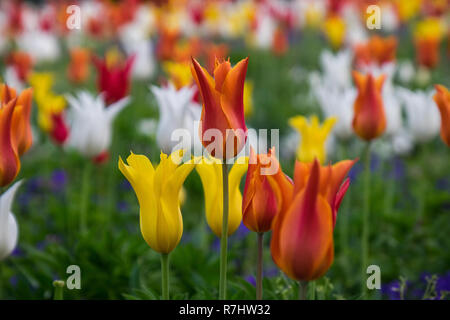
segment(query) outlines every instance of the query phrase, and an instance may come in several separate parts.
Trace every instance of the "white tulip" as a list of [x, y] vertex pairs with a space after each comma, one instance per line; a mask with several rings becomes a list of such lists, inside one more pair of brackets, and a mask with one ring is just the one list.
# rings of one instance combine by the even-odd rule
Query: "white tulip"
[[13, 200], [16, 192], [20, 185], [21, 185], [22, 181], [18, 181], [7, 190], [4, 194], [0, 195], [0, 261], [4, 259], [10, 255], [16, 246], [18, 237], [18, 226], [15, 218], [11, 210]]
[[14, 67], [8, 66], [10, 67], [6, 67], [4, 75], [4, 82], [9, 85], [8, 86], [13, 88], [18, 92], [20, 92], [25, 89], [25, 83], [18, 77], [18, 73]]
[[424, 143], [429, 141], [436, 137], [439, 133], [440, 127], [440, 117], [438, 109], [434, 107], [433, 95], [433, 91], [426, 92], [424, 91], [415, 91], [415, 92], [405, 88], [400, 88], [396, 91], [398, 96], [403, 105], [406, 112], [407, 126], [413, 137], [414, 141], [420, 143]]
[[69, 116], [70, 122], [70, 134], [68, 142], [68, 146], [75, 149], [85, 156], [90, 158], [97, 156], [108, 149], [111, 143], [112, 137], [112, 124], [114, 119], [120, 112], [130, 101], [128, 96], [106, 107], [102, 94], [96, 97], [86, 91], [81, 91], [78, 95], [78, 99], [68, 94], [67, 99], [71, 107]]
[[[159, 110], [160, 117], [156, 134], [156, 140], [159, 146], [164, 153], [171, 153], [176, 148], [191, 149], [193, 146], [195, 151], [202, 151], [198, 128], [202, 109], [200, 105], [192, 101], [195, 92], [195, 88], [186, 86], [177, 90], [171, 82], [167, 87], [163, 87], [151, 86], [150, 88], [156, 99]], [[178, 129], [183, 129], [190, 134], [189, 141], [185, 141], [179, 134], [184, 134], [180, 131], [174, 132]], [[179, 144], [182, 139], [182, 145]]]
[[50, 62], [55, 61], [59, 58], [60, 54], [60, 49], [57, 36], [48, 32], [41, 31], [38, 29], [26, 32], [25, 32], [18, 37], [17, 42], [19, 48], [24, 51], [31, 55], [31, 56], [35, 62]]
[[351, 78], [351, 72], [353, 56], [352, 52], [349, 50], [342, 50], [335, 54], [327, 50], [323, 50], [320, 56], [320, 62], [322, 70], [323, 76], [323, 81], [325, 86], [332, 87], [336, 87], [340, 89], [345, 89], [351, 87], [352, 83]]

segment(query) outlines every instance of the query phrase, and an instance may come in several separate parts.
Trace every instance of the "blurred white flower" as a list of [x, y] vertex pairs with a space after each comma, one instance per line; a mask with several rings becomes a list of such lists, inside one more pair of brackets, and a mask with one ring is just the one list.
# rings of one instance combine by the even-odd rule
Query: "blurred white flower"
[[[156, 140], [159, 146], [164, 153], [171, 153], [175, 147], [188, 148], [194, 147], [195, 151], [202, 150], [198, 127], [202, 109], [200, 105], [192, 101], [195, 92], [195, 88], [186, 86], [177, 90], [171, 82], [167, 87], [159, 87], [152, 85], [150, 88], [156, 99], [159, 110], [160, 117], [156, 134]], [[186, 129], [190, 134], [190, 146], [184, 144], [180, 146], [180, 142], [187, 142], [182, 140], [179, 135], [172, 137], [173, 132], [178, 129]]]
[[407, 130], [402, 129], [396, 134], [391, 138], [392, 150], [393, 153], [397, 155], [408, 155], [412, 150], [414, 145], [412, 136], [411, 135]]
[[321, 86], [316, 86], [313, 91], [323, 113], [326, 118], [331, 117], [337, 117], [338, 120], [332, 131], [338, 139], [346, 140], [353, 136], [352, 122], [354, 113], [354, 102], [356, 98], [357, 92], [355, 88], [339, 89], [335, 87], [333, 88], [329, 88]]
[[415, 69], [413, 63], [409, 60], [407, 60], [400, 63], [399, 62], [398, 68], [398, 72], [397, 70], [399, 80], [403, 83], [406, 84], [410, 83], [414, 78], [415, 76]]
[[159, 122], [155, 119], [151, 118], [146, 118], [148, 119], [141, 119], [138, 124], [138, 133], [144, 136], [148, 137], [152, 137], [156, 136], [157, 127]]
[[254, 38], [255, 44], [257, 48], [266, 49], [270, 49], [272, 45], [273, 41], [273, 36], [276, 29], [276, 24], [272, 17], [265, 10], [261, 10], [257, 18], [258, 23], [254, 34]]
[[36, 29], [36, 30], [25, 32], [20, 35], [17, 39], [17, 43], [19, 48], [24, 51], [31, 55], [31, 56], [35, 62], [50, 62], [54, 61], [58, 59], [60, 55], [60, 49], [57, 36], [53, 34]]
[[438, 109], [434, 107], [433, 95], [433, 91], [426, 92], [424, 91], [414, 91], [404, 88], [398, 88], [397, 93], [398, 96], [405, 109], [407, 118], [407, 126], [415, 142], [422, 143], [428, 142], [434, 138], [439, 134], [440, 126], [440, 117]]
[[342, 50], [335, 54], [327, 50], [323, 50], [320, 56], [320, 61], [322, 72], [323, 85], [334, 88], [343, 89], [351, 87], [351, 72], [353, 55], [350, 50]]
[[153, 53], [153, 49], [152, 43], [149, 39], [148, 40], [135, 43], [130, 43], [124, 48], [128, 56], [135, 54], [135, 60], [132, 69], [132, 77], [139, 79], [146, 79], [151, 78], [154, 74], [156, 68], [155, 63], [155, 59]]
[[112, 136], [112, 125], [113, 121], [118, 114], [130, 101], [128, 96], [106, 107], [102, 94], [96, 97], [86, 91], [80, 91], [77, 98], [70, 95], [66, 96], [71, 107], [69, 116], [70, 126], [70, 134], [68, 142], [68, 146], [73, 148], [88, 158], [92, 158], [97, 156], [106, 151], [110, 147]]
[[398, 28], [399, 24], [398, 13], [397, 15], [396, 9], [393, 4], [389, 3], [386, 3], [381, 6], [381, 25], [382, 29], [387, 31], [388, 33], [393, 32]]
[[18, 226], [15, 218], [11, 210], [12, 205], [15, 194], [22, 182], [22, 180], [12, 185], [4, 194], [0, 195], [0, 261], [4, 259], [10, 255], [16, 246], [18, 237]]
[[21, 80], [18, 76], [17, 72], [15, 68], [10, 66], [5, 68], [5, 70], [3, 82], [7, 84], [8, 86], [13, 88], [20, 92], [25, 89], [25, 83], [21, 81]]

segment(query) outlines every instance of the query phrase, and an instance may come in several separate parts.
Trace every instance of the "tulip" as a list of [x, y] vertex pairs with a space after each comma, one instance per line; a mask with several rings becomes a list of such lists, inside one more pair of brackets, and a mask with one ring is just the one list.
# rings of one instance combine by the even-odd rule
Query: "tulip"
[[351, 69], [353, 54], [350, 50], [342, 50], [334, 54], [327, 50], [326, 50], [321, 53], [320, 58], [320, 63], [323, 74], [323, 85], [329, 89], [347, 89], [351, 87]]
[[93, 158], [108, 150], [111, 143], [112, 135], [112, 124], [116, 116], [126, 107], [130, 100], [128, 96], [112, 104], [107, 106], [102, 95], [95, 97], [86, 91], [80, 91], [77, 98], [70, 95], [66, 96], [68, 101], [71, 106], [71, 114], [72, 120], [70, 128], [71, 135], [67, 144], [75, 149], [87, 158]]
[[436, 93], [433, 98], [437, 105], [439, 109], [441, 117], [441, 135], [442, 141], [450, 147], [450, 94], [449, 90], [445, 87], [441, 85], [436, 85]]
[[201, 151], [201, 144], [198, 135], [198, 124], [200, 120], [201, 106], [191, 100], [194, 95], [196, 90], [192, 87], [183, 87], [177, 90], [170, 82], [169, 86], [161, 88], [155, 86], [151, 86], [151, 90], [155, 96], [158, 106], [160, 115], [156, 135], [156, 141], [163, 152], [168, 153], [179, 144], [179, 141], [172, 139], [172, 134], [177, 130], [183, 129], [188, 131], [194, 142], [190, 145], [182, 148], [189, 147], [189, 148], [197, 146]]
[[140, 227], [143, 238], [152, 249], [160, 253], [162, 258], [162, 278], [163, 298], [168, 300], [168, 255], [178, 244], [181, 238], [183, 230], [183, 224], [179, 201], [179, 195], [182, 185], [194, 166], [194, 162], [191, 160], [181, 165], [180, 164], [183, 153], [181, 149], [168, 156], [162, 152], [160, 158], [160, 163], [155, 169], [149, 159], [143, 155], [136, 155], [132, 153], [127, 159], [127, 165], [119, 158], [119, 169], [131, 184], [135, 192], [139, 202], [140, 208]]
[[68, 69], [68, 76], [69, 80], [75, 83], [83, 83], [88, 78], [89, 74], [89, 67], [88, 65], [90, 53], [87, 49], [79, 48], [71, 49], [70, 54], [71, 60]]
[[333, 231], [336, 223], [337, 213], [342, 200], [349, 186], [349, 178], [343, 182], [345, 176], [355, 162], [354, 160], [346, 160], [339, 162], [332, 166], [321, 167], [317, 159], [310, 163], [295, 162], [294, 184], [280, 169], [276, 175], [268, 177], [270, 183], [274, 188], [278, 188], [281, 192], [276, 192], [282, 205], [282, 209], [273, 222], [272, 229], [271, 251], [274, 262], [291, 278], [303, 282], [311, 281], [319, 278], [325, 274], [332, 264], [334, 255]]
[[355, 55], [357, 64], [362, 65], [367, 65], [374, 64], [380, 66], [386, 63], [392, 62], [395, 60], [397, 45], [397, 39], [393, 36], [383, 38], [379, 36], [373, 36], [365, 43], [355, 45]]
[[339, 49], [342, 45], [344, 41], [345, 37], [346, 27], [345, 21], [338, 15], [334, 14], [328, 17], [324, 23], [324, 32], [333, 49]]
[[355, 82], [358, 90], [358, 94], [354, 104], [354, 116], [352, 125], [355, 132], [359, 137], [367, 141], [374, 139], [382, 135], [386, 127], [386, 119], [381, 92], [385, 78], [384, 74], [377, 78], [373, 78], [372, 74], [363, 75], [358, 72], [354, 71], [353, 76]]
[[271, 173], [265, 171], [272, 166], [277, 173], [279, 164], [274, 155], [275, 149], [271, 149], [268, 154], [262, 154], [256, 155], [251, 147], [247, 176], [245, 184], [242, 207], [244, 225], [252, 231], [257, 232], [258, 238], [258, 256], [257, 260], [256, 295], [258, 300], [262, 299], [262, 265], [263, 239], [264, 233], [270, 230], [274, 218], [281, 208], [281, 204], [277, 202], [275, 191], [271, 187], [266, 175]]
[[402, 87], [398, 92], [399, 97], [402, 101], [406, 112], [407, 124], [409, 132], [411, 133], [414, 140], [419, 143], [424, 143], [430, 141], [439, 133], [440, 125], [440, 118], [438, 109], [429, 107], [433, 102], [431, 92], [417, 91], [412, 91]]
[[174, 84], [177, 89], [187, 86], [191, 85], [193, 81], [191, 70], [189, 64], [185, 63], [180, 63], [169, 61], [163, 62], [163, 68], [165, 72], [169, 77], [170, 81]]
[[0, 195], [0, 261], [1, 261], [8, 257], [12, 252], [16, 246], [18, 237], [18, 228], [16, 220], [11, 210], [13, 200], [16, 192], [22, 183], [22, 181], [18, 181], [7, 190], [4, 194]]
[[97, 83], [98, 91], [105, 94], [105, 100], [108, 105], [118, 101], [126, 96], [129, 90], [130, 82], [130, 73], [135, 59], [135, 55], [128, 57], [124, 63], [107, 63], [107, 61], [94, 57], [93, 60], [95, 66], [98, 72]]
[[17, 99], [13, 99], [4, 105], [0, 105], [0, 150], [1, 154], [0, 161], [0, 187], [3, 187], [11, 183], [15, 178], [20, 170], [20, 162], [16, 147], [12, 138], [12, 124], [13, 114]]
[[[201, 179], [204, 191], [205, 201], [205, 207], [207, 223], [216, 236], [221, 238], [223, 229], [223, 203], [221, 195], [223, 194], [222, 182], [221, 161], [215, 158], [204, 158], [197, 164], [196, 169]], [[242, 196], [239, 187], [241, 178], [247, 170], [248, 164], [248, 157], [243, 157], [237, 159], [229, 173], [229, 191], [230, 207], [228, 225], [226, 236], [229, 236], [235, 232], [239, 226], [242, 220]]]
[[332, 117], [325, 120], [322, 126], [320, 126], [318, 116], [312, 116], [310, 121], [303, 116], [297, 116], [289, 119], [289, 124], [299, 132], [301, 136], [301, 141], [297, 150], [297, 160], [304, 162], [312, 162], [316, 157], [320, 163], [324, 163], [326, 159], [326, 154], [325, 143], [328, 136], [337, 120], [338, 118]]
[[32, 68], [33, 64], [33, 60], [29, 54], [25, 52], [21, 51], [15, 51], [8, 57], [7, 62], [8, 64], [12, 65], [15, 69], [18, 76], [21, 81], [26, 81], [29, 74]]
[[415, 46], [416, 46], [417, 60], [419, 64], [428, 68], [434, 68], [438, 64], [439, 60], [440, 41], [443, 36], [444, 30], [443, 24], [439, 19], [435, 18], [429, 18], [422, 21], [417, 24], [414, 34]]
[[[216, 61], [216, 66], [213, 79], [203, 67], [193, 58], [192, 73], [201, 93], [203, 104], [201, 119], [201, 124], [200, 137], [203, 145], [213, 157], [221, 159], [229, 159], [234, 157], [241, 151], [245, 144], [247, 132], [244, 116], [244, 106], [243, 97], [244, 85], [248, 62], [247, 58], [240, 61], [233, 69], [229, 61], [220, 62]], [[208, 129], [218, 130], [221, 135], [208, 140], [208, 135], [213, 133]]]

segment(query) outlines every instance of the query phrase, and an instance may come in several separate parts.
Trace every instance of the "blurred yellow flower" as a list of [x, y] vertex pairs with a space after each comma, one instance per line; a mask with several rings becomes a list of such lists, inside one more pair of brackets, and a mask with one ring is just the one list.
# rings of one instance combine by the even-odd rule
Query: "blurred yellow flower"
[[432, 39], [440, 41], [444, 35], [446, 30], [443, 22], [438, 18], [429, 17], [417, 23], [414, 32], [414, 37], [417, 39]]
[[149, 159], [143, 155], [137, 155], [132, 153], [127, 159], [126, 165], [120, 157], [118, 162], [119, 169], [131, 184], [135, 192], [139, 202], [140, 208], [140, 226], [143, 237], [149, 246], [154, 250], [160, 253], [169, 253], [176, 247], [181, 238], [183, 230], [183, 224], [179, 199], [180, 191], [185, 180], [195, 165], [193, 159], [181, 165], [183, 153], [182, 149], [174, 152], [169, 156], [163, 153], [160, 156], [160, 162], [155, 170]]
[[422, 0], [395, 0], [397, 7], [398, 14], [401, 21], [405, 21], [409, 20], [417, 15], [421, 8], [422, 4]]
[[[200, 162], [197, 164], [196, 169], [201, 179], [204, 191], [206, 216], [207, 222], [213, 232], [220, 238], [222, 234], [223, 208], [223, 190], [221, 160], [214, 158], [202, 158]], [[228, 232], [228, 236], [234, 233], [241, 223], [242, 217], [242, 196], [239, 187], [242, 176], [246, 173], [248, 165], [248, 157], [242, 157], [237, 159], [229, 173], [229, 209]]]
[[332, 15], [325, 20], [323, 28], [324, 32], [330, 43], [333, 49], [339, 49], [342, 45], [344, 41], [346, 32], [346, 25], [344, 21], [340, 16], [336, 15]]
[[193, 80], [191, 71], [189, 63], [181, 63], [169, 61], [163, 62], [163, 69], [168, 76], [170, 81], [174, 84], [177, 89], [186, 86], [191, 85]]
[[337, 117], [330, 117], [325, 120], [321, 126], [318, 117], [314, 115], [310, 118], [310, 122], [305, 116], [296, 116], [289, 119], [290, 126], [297, 130], [301, 136], [301, 140], [297, 149], [296, 155], [298, 160], [302, 162], [313, 162], [316, 157], [322, 165], [326, 160], [326, 150], [325, 143], [327, 138], [333, 127], [337, 121]]
[[34, 97], [38, 110], [38, 124], [44, 132], [50, 132], [53, 128], [53, 122], [52, 115], [59, 114], [66, 108], [66, 99], [61, 95], [56, 95], [51, 91], [54, 81], [53, 74], [44, 72], [42, 73], [34, 73], [30, 75], [29, 81], [34, 91]]

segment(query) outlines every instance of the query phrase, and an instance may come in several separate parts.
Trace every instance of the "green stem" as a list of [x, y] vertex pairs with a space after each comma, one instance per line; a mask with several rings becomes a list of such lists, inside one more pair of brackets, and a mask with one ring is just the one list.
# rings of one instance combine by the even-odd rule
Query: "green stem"
[[364, 197], [363, 216], [363, 220], [361, 242], [362, 243], [361, 248], [362, 250], [361, 255], [362, 259], [361, 270], [361, 293], [363, 298], [365, 298], [367, 293], [366, 278], [366, 269], [368, 265], [369, 255], [369, 243], [368, 245], [370, 229], [369, 228], [370, 201], [370, 164], [371, 160], [370, 149], [370, 142], [368, 142], [364, 151], [365, 155], [364, 182]]
[[165, 253], [161, 254], [161, 263], [162, 283], [162, 299], [165, 300], [169, 300], [169, 254], [163, 254]]
[[257, 266], [256, 287], [256, 297], [257, 301], [262, 299], [263, 288], [262, 284], [263, 276], [263, 238], [264, 234], [265, 233], [261, 232], [257, 234], [258, 240], [258, 245], [257, 262]]
[[91, 170], [92, 165], [89, 160], [85, 165], [83, 169], [82, 178], [81, 194], [80, 209], [80, 215], [79, 219], [80, 225], [80, 233], [85, 234], [87, 227], [87, 221], [89, 202]]
[[223, 189], [223, 211], [222, 232], [221, 239], [220, 262], [220, 272], [219, 295], [219, 300], [226, 300], [226, 286], [227, 264], [227, 251], [228, 229], [228, 210], [229, 206], [228, 193], [229, 193], [228, 186], [228, 166], [225, 159], [222, 165]]
[[299, 281], [299, 300], [307, 300], [307, 299], [308, 281]]
[[54, 300], [64, 300], [63, 297], [63, 289], [65, 284], [64, 281], [60, 280], [56, 280], [53, 282], [54, 290]]
[[313, 280], [310, 285], [311, 290], [310, 288], [311, 293], [310, 296], [310, 300], [315, 300], [316, 284], [315, 280], [314, 282]]

